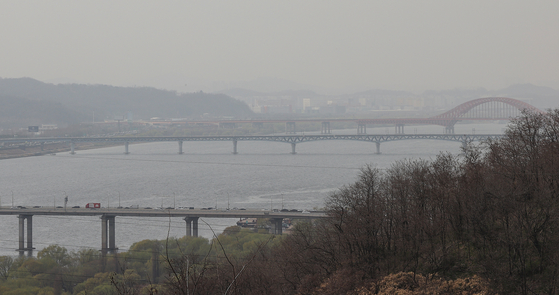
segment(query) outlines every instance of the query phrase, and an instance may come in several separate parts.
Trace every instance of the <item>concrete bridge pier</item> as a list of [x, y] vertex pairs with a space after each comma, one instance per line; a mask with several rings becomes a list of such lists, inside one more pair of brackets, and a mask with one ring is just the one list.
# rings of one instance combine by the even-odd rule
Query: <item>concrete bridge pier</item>
[[[32, 256], [33, 249], [32, 234], [32, 216], [34, 215], [18, 215], [19, 223], [19, 246], [17, 250], [18, 251], [20, 256], [23, 256], [24, 251], [28, 251], [28, 256]], [[25, 247], [25, 220], [27, 220], [27, 247]]]
[[179, 146], [179, 150], [178, 154], [183, 154], [183, 141], [178, 141]]
[[404, 134], [404, 124], [398, 124], [396, 125], [395, 126], [395, 134]]
[[238, 154], [237, 151], [237, 140], [233, 140], [233, 150], [232, 154]]
[[330, 122], [322, 122], [321, 134], [331, 134]]
[[124, 154], [129, 154], [129, 142], [125, 142], [125, 150]]
[[296, 143], [291, 143], [292, 150], [291, 154], [296, 154]]
[[282, 235], [282, 230], [283, 218], [273, 218], [269, 220], [272, 222], [271, 233], [277, 235]]
[[70, 150], [71, 148], [70, 154], [75, 154], [75, 146], [74, 142], [70, 142]]
[[454, 125], [450, 126], [446, 126], [445, 129], [445, 134], [452, 134], [456, 133], [454, 131]]
[[376, 146], [376, 153], [374, 154], [381, 154], [380, 149], [380, 144], [382, 143], [378, 142], [375, 142]]
[[101, 244], [102, 253], [105, 254], [110, 251], [111, 252], [118, 250], [115, 244], [115, 216], [111, 215], [103, 215], [100, 217], [102, 224], [102, 246]]
[[357, 133], [358, 135], [362, 134], [366, 134], [366, 123], [362, 122], [358, 122]]
[[184, 219], [186, 223], [186, 236], [191, 236], [198, 237], [198, 221], [199, 217], [185, 217]]

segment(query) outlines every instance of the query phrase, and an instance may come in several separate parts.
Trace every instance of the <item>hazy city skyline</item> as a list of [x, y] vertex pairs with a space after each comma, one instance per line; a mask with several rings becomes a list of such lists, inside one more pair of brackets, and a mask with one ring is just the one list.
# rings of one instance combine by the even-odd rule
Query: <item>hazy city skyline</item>
[[342, 1], [291, 1], [271, 2], [249, 1], [213, 1], [193, 2], [163, 1], [144, 3], [132, 1], [101, 1], [87, 2], [65, 1], [47, 2], [12, 1], [0, 3], [0, 35], [3, 41], [0, 50], [0, 78], [29, 77], [47, 82], [66, 83], [105, 84], [119, 86], [150, 86], [181, 91], [215, 91], [268, 77], [312, 86], [326, 91], [357, 90], [380, 88], [420, 92], [429, 89], [470, 88], [483, 87], [496, 90], [516, 83], [529, 83], [559, 89], [559, 17], [559, 1], [514, 1], [498, 2], [476, 1]]

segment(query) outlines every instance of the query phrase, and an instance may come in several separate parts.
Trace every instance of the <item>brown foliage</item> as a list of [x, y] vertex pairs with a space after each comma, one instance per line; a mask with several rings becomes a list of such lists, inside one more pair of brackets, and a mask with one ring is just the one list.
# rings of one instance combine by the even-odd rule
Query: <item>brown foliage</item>
[[495, 294], [489, 289], [488, 282], [475, 275], [470, 278], [451, 280], [448, 281], [438, 277], [430, 276], [425, 277], [421, 275], [410, 272], [407, 273], [401, 272], [400, 273], [388, 275], [377, 282], [373, 283], [368, 287], [362, 287], [353, 294], [358, 295], [428, 295], [432, 294], [445, 295], [445, 294], [452, 295], [458, 294], [463, 295], [484, 295]]

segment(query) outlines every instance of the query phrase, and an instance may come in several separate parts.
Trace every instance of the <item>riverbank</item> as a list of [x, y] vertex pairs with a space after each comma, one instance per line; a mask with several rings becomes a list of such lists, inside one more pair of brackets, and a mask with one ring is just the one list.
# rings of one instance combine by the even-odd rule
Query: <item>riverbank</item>
[[[54, 143], [52, 144], [45, 144], [41, 147], [40, 145], [34, 146], [17, 147], [0, 149], [0, 160], [7, 159], [27, 157], [35, 156], [52, 155], [56, 155], [57, 153], [70, 152], [70, 147], [68, 143]], [[90, 143], [75, 143], [75, 150], [84, 150], [100, 148], [113, 146], [116, 144], [100, 143]]]

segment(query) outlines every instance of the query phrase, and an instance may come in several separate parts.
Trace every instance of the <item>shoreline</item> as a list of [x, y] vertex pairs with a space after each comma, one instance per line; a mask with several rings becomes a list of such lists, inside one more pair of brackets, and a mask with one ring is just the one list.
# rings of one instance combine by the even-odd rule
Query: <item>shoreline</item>
[[[67, 143], [58, 143], [54, 144], [45, 144], [41, 150], [41, 146], [34, 146], [22, 148], [16, 148], [0, 149], [0, 160], [12, 159], [19, 158], [39, 156], [50, 155], [55, 155], [58, 153], [69, 152], [71, 149]], [[93, 143], [80, 143], [75, 146], [74, 150], [85, 150], [101, 148], [115, 146], [115, 144]]]

